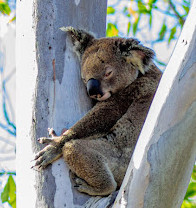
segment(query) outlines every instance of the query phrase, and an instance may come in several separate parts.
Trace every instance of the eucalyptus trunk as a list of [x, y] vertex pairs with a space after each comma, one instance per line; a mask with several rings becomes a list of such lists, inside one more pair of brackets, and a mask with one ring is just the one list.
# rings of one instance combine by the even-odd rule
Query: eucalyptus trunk
[[181, 34], [172, 56], [164, 73], [142, 131], [137, 144], [132, 158], [118, 196], [113, 208], [158, 208], [180, 208], [188, 186], [196, 156], [196, 14], [196, 0], [193, 3], [187, 19], [185, 23]]
[[47, 128], [52, 126], [59, 135], [63, 128], [69, 128], [83, 116], [91, 107], [91, 102], [87, 96], [80, 77], [80, 68], [78, 59], [72, 51], [72, 47], [65, 34], [59, 28], [63, 26], [72, 26], [78, 28], [84, 29], [93, 33], [98, 37], [105, 37], [107, 0], [44, 0], [29, 0], [27, 1], [17, 1], [17, 20], [16, 24], [17, 30], [16, 34], [17, 46], [16, 52], [17, 82], [17, 208], [47, 208], [79, 207], [85, 203], [89, 197], [83, 194], [76, 192], [70, 181], [69, 174], [69, 170], [62, 159], [58, 160], [52, 165], [41, 171], [36, 171], [29, 168], [34, 164], [30, 162], [33, 158], [35, 153], [43, 147], [37, 142], [37, 138], [48, 135]]

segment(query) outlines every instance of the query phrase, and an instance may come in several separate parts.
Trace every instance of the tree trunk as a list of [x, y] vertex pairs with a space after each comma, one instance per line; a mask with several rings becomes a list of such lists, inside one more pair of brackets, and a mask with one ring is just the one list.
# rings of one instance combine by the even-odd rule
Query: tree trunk
[[193, 3], [193, 4], [176, 47], [165, 72], [164, 73], [160, 84], [144, 126], [122, 185], [113, 207], [116, 208], [147, 208], [151, 207], [168, 208], [180, 208], [189, 183], [193, 166], [195, 161], [196, 151], [196, 14], [196, 0]]
[[42, 171], [36, 171], [29, 168], [34, 164], [29, 163], [33, 158], [35, 153], [43, 147], [35, 140], [42, 136], [47, 136], [47, 128], [52, 126], [59, 135], [63, 128], [69, 128], [87, 112], [91, 106], [91, 102], [86, 95], [86, 92], [80, 78], [80, 70], [79, 63], [71, 48], [71, 44], [66, 38], [65, 33], [58, 28], [69, 25], [92, 32], [99, 37], [105, 35], [107, 0], [60, 0], [56, 1], [52, 0], [38, 1], [28, 0], [30, 1], [17, 1], [17, 30], [16, 34], [17, 46], [16, 52], [17, 82], [17, 208], [43, 208], [47, 207], [52, 208], [75, 207], [79, 207], [87, 201], [89, 197], [79, 193], [73, 188], [69, 178], [69, 172], [65, 164], [61, 159]]

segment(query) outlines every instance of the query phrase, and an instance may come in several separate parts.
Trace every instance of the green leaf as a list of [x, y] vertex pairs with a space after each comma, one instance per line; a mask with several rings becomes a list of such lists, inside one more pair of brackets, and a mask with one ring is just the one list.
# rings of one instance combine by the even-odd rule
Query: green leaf
[[131, 16], [129, 12], [128, 11], [128, 7], [124, 7], [123, 12], [129, 19]]
[[128, 22], [127, 33], [127, 37], [129, 35], [131, 27], [131, 22]]
[[149, 12], [147, 8], [146, 7], [143, 2], [139, 1], [138, 2], [138, 7], [139, 13], [146, 14], [150, 13]]
[[107, 15], [112, 14], [116, 13], [115, 12], [115, 9], [112, 7], [107, 7]]
[[125, 15], [128, 17], [129, 19], [131, 16], [129, 13]]
[[150, 14], [149, 19], [149, 26], [151, 29], [152, 23], [152, 14]]
[[123, 13], [126, 13], [128, 11], [128, 7], [125, 6], [123, 10]]
[[168, 40], [168, 44], [170, 44], [171, 40], [175, 38], [176, 28], [176, 26], [174, 27], [170, 30], [170, 35]]
[[13, 17], [13, 18], [8, 21], [11, 22], [12, 22], [16, 20], [16, 16]]
[[0, 5], [0, 13], [4, 14], [5, 15], [9, 15], [11, 12], [11, 10], [7, 1], [3, 2], [1, 2]]
[[10, 175], [6, 184], [2, 193], [1, 192], [1, 197], [2, 203], [7, 202], [9, 203], [12, 208], [16, 208], [16, 187], [13, 177]]
[[185, 11], [187, 15], [188, 13], [190, 8], [188, 6], [182, 5], [182, 6]]
[[196, 204], [191, 202], [192, 201], [184, 200], [182, 204], [181, 208], [195, 208], [196, 206]]
[[159, 38], [157, 39], [162, 40], [163, 40], [167, 31], [167, 27], [164, 21], [163, 24], [159, 33]]
[[141, 15], [139, 15], [139, 16], [135, 21], [133, 24], [133, 28], [132, 26], [133, 30], [133, 35], [135, 35], [138, 29], [138, 26]]
[[6, 186], [4, 188], [3, 192], [1, 193], [1, 197], [2, 203], [7, 202], [9, 198], [9, 186], [7, 183]]
[[190, 0], [186, 1], [188, 0], [183, 0], [183, 1], [186, 5], [190, 7], [190, 2], [191, 4]]
[[192, 178], [192, 180], [196, 181], [196, 165], [194, 165], [194, 166], [191, 178]]
[[186, 199], [196, 196], [196, 183], [192, 182], [194, 183], [190, 183], [187, 190], [185, 197], [185, 199]]
[[149, 0], [148, 4], [151, 5], [157, 2], [157, 0]]
[[108, 23], [107, 25], [106, 36], [109, 37], [118, 36], [119, 30], [118, 32], [117, 26], [111, 23]]

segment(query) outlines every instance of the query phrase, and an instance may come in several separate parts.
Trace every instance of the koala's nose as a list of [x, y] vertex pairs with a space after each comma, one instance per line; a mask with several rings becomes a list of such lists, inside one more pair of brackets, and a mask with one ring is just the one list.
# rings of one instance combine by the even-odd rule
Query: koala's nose
[[92, 78], [93, 79], [90, 79], [87, 83], [87, 91], [89, 96], [95, 98], [104, 96], [103, 95], [103, 93], [101, 89], [100, 81]]

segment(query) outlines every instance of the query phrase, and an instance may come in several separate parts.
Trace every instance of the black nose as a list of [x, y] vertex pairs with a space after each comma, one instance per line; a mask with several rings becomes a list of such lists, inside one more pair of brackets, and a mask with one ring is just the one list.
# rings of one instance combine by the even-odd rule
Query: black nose
[[101, 89], [100, 81], [92, 78], [93, 79], [90, 79], [87, 83], [87, 89], [88, 95], [95, 98], [103, 96], [103, 93]]

